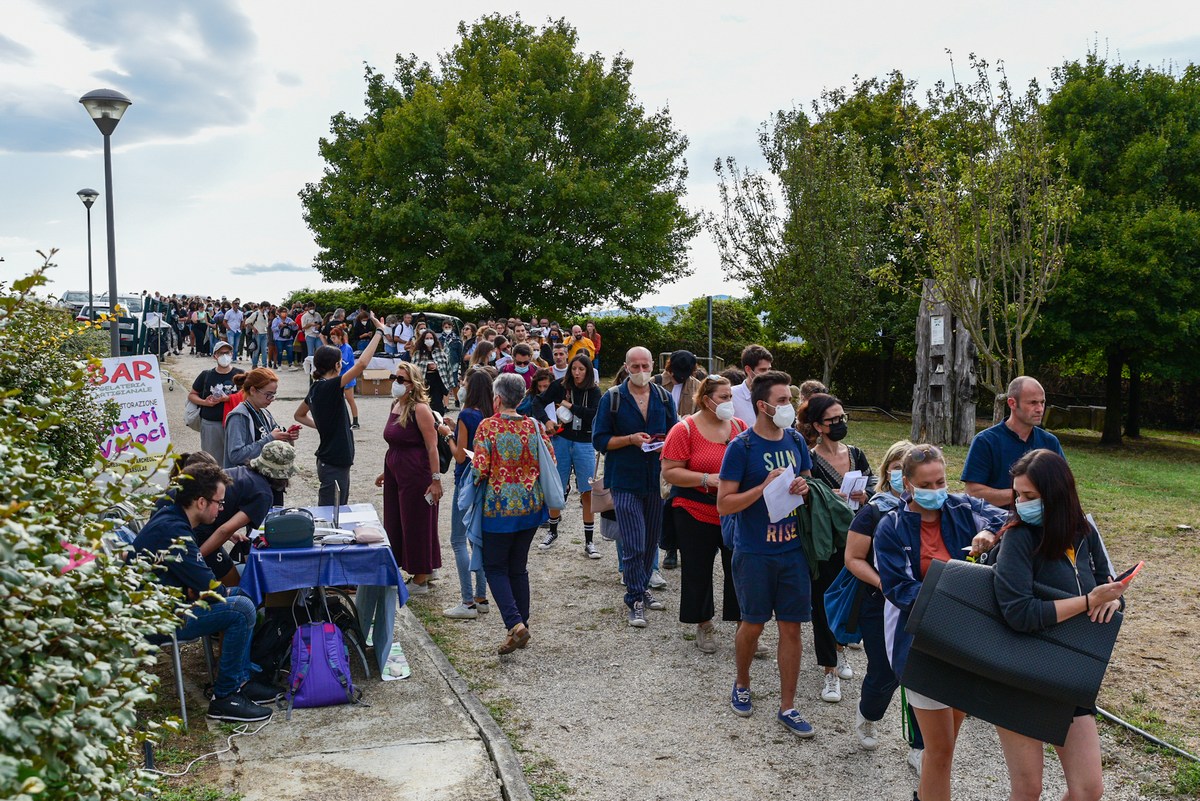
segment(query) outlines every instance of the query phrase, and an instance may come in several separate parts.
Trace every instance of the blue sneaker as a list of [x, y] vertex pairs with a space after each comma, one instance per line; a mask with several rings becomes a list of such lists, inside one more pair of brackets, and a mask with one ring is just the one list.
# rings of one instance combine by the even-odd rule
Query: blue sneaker
[[749, 688], [742, 688], [737, 685], [736, 680], [732, 690], [731, 701], [731, 706], [735, 714], [744, 717], [748, 717], [752, 714], [753, 708], [751, 700], [751, 693]]
[[813, 726], [802, 718], [796, 709], [793, 708], [788, 710], [778, 712], [777, 719], [782, 725], [799, 738], [805, 739], [813, 737], [815, 733]]

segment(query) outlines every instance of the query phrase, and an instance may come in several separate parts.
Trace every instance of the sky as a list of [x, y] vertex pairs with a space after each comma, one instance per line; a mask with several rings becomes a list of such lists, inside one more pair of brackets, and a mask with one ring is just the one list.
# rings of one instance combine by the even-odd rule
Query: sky
[[[491, 13], [518, 13], [530, 25], [562, 16], [578, 30], [581, 51], [630, 57], [634, 92], [647, 111], [668, 108], [675, 125], [689, 139], [686, 207], [696, 213], [720, 211], [713, 161], [730, 155], [748, 167], [763, 167], [756, 134], [763, 121], [780, 108], [807, 107], [822, 90], [899, 69], [922, 89], [951, 76], [949, 49], [961, 68], [970, 52], [1005, 65], [1015, 84], [1035, 78], [1048, 87], [1051, 68], [1095, 49], [1112, 60], [1163, 67], [1200, 61], [1200, 7], [1193, 2], [1082, 1], [798, 3], [766, 2], [524, 2], [508, 5], [475, 2], [407, 3], [295, 0], [5, 0], [0, 51], [0, 281], [10, 282], [41, 264], [35, 251], [58, 247], [50, 292], [87, 288], [86, 212], [75, 193], [86, 186], [104, 192], [102, 138], [77, 99], [94, 88], [115, 88], [134, 100], [112, 137], [116, 252], [119, 293], [154, 291], [277, 300], [293, 289], [323, 285], [311, 263], [318, 252], [296, 193], [323, 174], [317, 147], [335, 113], [362, 114], [365, 63], [388, 75], [397, 52], [434, 62], [458, 40], [457, 25]], [[641, 298], [636, 305], [678, 304], [704, 294], [740, 294], [741, 286], [727, 279], [711, 236], [703, 231], [690, 244], [692, 274]], [[98, 293], [108, 286], [103, 195], [92, 209], [94, 278]]]

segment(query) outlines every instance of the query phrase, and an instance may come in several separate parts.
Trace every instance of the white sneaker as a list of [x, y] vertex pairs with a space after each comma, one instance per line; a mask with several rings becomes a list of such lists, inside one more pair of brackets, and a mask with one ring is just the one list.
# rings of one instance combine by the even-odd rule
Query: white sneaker
[[667, 583], [663, 578], [658, 570], [654, 570], [648, 581], [648, 588], [655, 590], [664, 589], [667, 587]]
[[429, 595], [430, 589], [428, 582], [424, 584], [418, 584], [410, 579], [406, 582], [408, 594], [410, 597], [419, 596]]
[[853, 678], [854, 674], [853, 670], [849, 664], [844, 650], [837, 652], [837, 660], [836, 671], [839, 678], [843, 680], [849, 680]]
[[921, 777], [923, 761], [923, 749], [910, 748], [909, 754], [907, 760], [908, 764], [915, 772], [918, 779]]
[[860, 711], [856, 711], [856, 724], [855, 728], [863, 750], [872, 751], [878, 747], [878, 742], [875, 731], [875, 722], [867, 720]]
[[859, 642], [850, 643], [845, 647], [858, 651], [864, 649], [861, 641]]
[[824, 674], [824, 686], [820, 696], [823, 701], [834, 703], [840, 702], [842, 698], [839, 678], [836, 672]]
[[470, 607], [460, 603], [460, 604], [454, 607], [443, 610], [443, 615], [448, 618], [453, 619], [476, 619], [478, 616], [478, 611], [475, 607]]

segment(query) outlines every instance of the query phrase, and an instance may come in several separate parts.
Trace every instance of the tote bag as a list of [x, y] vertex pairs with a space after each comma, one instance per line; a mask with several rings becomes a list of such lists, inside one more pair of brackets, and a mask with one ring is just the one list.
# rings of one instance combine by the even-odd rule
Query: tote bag
[[604, 487], [604, 478], [601, 472], [601, 454], [597, 453], [593, 477], [590, 482], [591, 494], [591, 508], [594, 513], [611, 512], [615, 509], [611, 490]]
[[556, 463], [544, 436], [544, 429], [540, 422], [534, 421], [537, 427], [538, 456], [539, 460], [539, 480], [544, 496], [546, 508], [560, 510], [565, 507], [565, 494], [558, 471]]

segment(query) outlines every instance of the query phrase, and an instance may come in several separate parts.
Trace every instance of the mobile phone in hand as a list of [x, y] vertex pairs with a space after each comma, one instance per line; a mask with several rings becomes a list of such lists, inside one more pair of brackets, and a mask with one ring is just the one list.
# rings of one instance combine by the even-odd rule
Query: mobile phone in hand
[[424, 496], [424, 498], [429, 505], [432, 506], [434, 502], [433, 496], [431, 492], [427, 492]]
[[1126, 586], [1130, 584], [1133, 579], [1140, 571], [1144, 565], [1144, 561], [1139, 561], [1138, 563], [1115, 578], [1114, 581], [1119, 582]]

